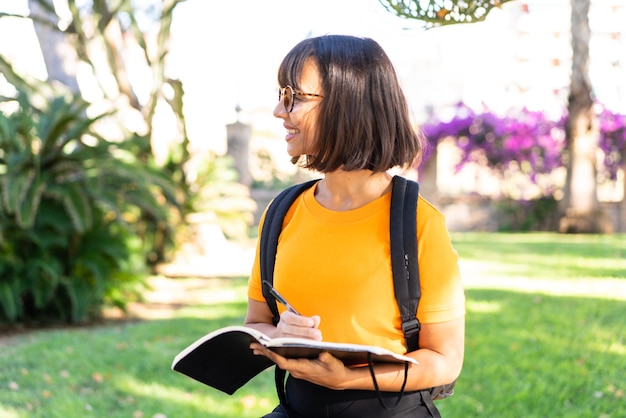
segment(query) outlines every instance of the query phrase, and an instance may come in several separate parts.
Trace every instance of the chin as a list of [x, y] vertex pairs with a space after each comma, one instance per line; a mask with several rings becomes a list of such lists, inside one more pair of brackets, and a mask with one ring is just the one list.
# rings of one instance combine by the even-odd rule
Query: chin
[[289, 146], [287, 149], [287, 154], [292, 158], [296, 158], [301, 157], [299, 156], [303, 154], [302, 153], [294, 149], [291, 149]]

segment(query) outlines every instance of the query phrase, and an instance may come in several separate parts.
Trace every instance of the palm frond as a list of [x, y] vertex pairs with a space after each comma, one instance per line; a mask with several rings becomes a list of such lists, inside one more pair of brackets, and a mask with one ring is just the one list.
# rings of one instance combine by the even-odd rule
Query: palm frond
[[67, 183], [50, 185], [46, 191], [46, 195], [51, 197], [62, 203], [65, 210], [71, 221], [73, 227], [76, 232], [82, 233], [91, 228], [93, 221], [93, 210], [92, 205], [88, 197], [90, 195], [79, 182], [68, 182]]
[[117, 159], [106, 162], [106, 169], [99, 179], [100, 186], [104, 189], [112, 188], [124, 199], [125, 205], [131, 205], [150, 213], [158, 219], [164, 219], [170, 207], [180, 207], [177, 196], [177, 189], [173, 181], [162, 173], [136, 162], [128, 162]]
[[33, 227], [37, 215], [41, 198], [46, 188], [46, 183], [42, 176], [36, 176], [34, 172], [31, 172], [29, 178], [33, 179], [27, 184], [25, 184], [16, 208], [16, 221], [19, 226], [26, 229]]
[[23, 146], [20, 141], [20, 137], [17, 129], [16, 124], [12, 117], [8, 117], [0, 112], [0, 146], [2, 150], [3, 159], [4, 161], [4, 155], [13, 150], [23, 148]]
[[61, 264], [56, 260], [46, 260], [38, 258], [31, 261], [26, 268], [26, 276], [30, 278], [31, 286], [28, 287], [32, 292], [36, 308], [42, 309], [46, 307], [55, 295], [60, 282], [61, 272]]
[[22, 202], [25, 197], [25, 193], [30, 187], [35, 178], [35, 174], [34, 171], [21, 171], [14, 169], [13, 165], [17, 165], [10, 156], [7, 166], [7, 173], [0, 179], [0, 183], [2, 188], [2, 199], [4, 210], [9, 214], [14, 214], [19, 211]]
[[57, 156], [67, 143], [78, 138], [87, 131], [89, 126], [93, 123], [91, 119], [87, 118], [84, 113], [88, 105], [81, 99], [76, 99], [68, 103], [63, 97], [57, 97], [51, 103], [48, 109], [40, 118], [37, 128], [37, 133], [43, 144], [41, 152], [44, 161]]
[[18, 292], [15, 291], [15, 278], [9, 278], [3, 277], [0, 280], [0, 306], [9, 320], [15, 320], [21, 312]]
[[46, 83], [27, 73], [20, 73], [16, 71], [11, 63], [0, 53], [0, 72], [6, 79], [9, 83], [15, 86], [19, 86], [21, 92], [27, 92], [32, 102], [37, 103], [40, 107], [45, 105], [48, 101], [48, 97], [53, 97], [57, 95], [67, 94], [68, 90], [58, 85], [53, 85], [50, 83]]

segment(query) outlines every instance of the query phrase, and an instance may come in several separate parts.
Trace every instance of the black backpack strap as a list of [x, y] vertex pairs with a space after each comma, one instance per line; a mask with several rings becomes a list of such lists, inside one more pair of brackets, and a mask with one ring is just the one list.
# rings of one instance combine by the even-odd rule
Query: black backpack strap
[[[261, 282], [266, 281], [273, 285], [273, 278], [275, 261], [278, 243], [278, 239], [282, 230], [283, 221], [286, 214], [289, 209], [298, 196], [305, 190], [312, 186], [320, 180], [313, 180], [302, 183], [289, 187], [278, 194], [272, 201], [267, 209], [260, 237], [260, 252], [259, 257]], [[275, 366], [275, 384], [279, 400], [284, 409], [289, 410], [285, 394], [285, 383], [286, 371]], [[280, 321], [279, 313], [276, 301], [273, 296], [269, 294], [264, 285], [263, 288], [263, 295], [273, 315], [273, 324], [275, 325]]]
[[[395, 295], [402, 321], [402, 328], [408, 352], [418, 350], [420, 324], [417, 318], [417, 308], [421, 294], [417, 256], [417, 226], [416, 221], [419, 184], [399, 176], [394, 176], [392, 182], [392, 190], [390, 210], [390, 254]], [[381, 406], [386, 409], [393, 409], [401, 401], [408, 375], [408, 363], [405, 363], [405, 379], [395, 404], [392, 408], [385, 405], [380, 394], [372, 366], [370, 361], [369, 366], [370, 372]], [[423, 390], [421, 393], [423, 401], [433, 416], [438, 417], [436, 409], [430, 398], [428, 390]]]
[[[287, 212], [297, 197], [305, 190], [311, 187], [320, 180], [317, 179], [294, 185], [288, 188], [279, 193], [272, 201], [267, 209], [260, 237], [260, 269], [261, 281], [266, 281], [273, 285], [274, 264], [276, 256], [278, 241], [282, 228], [283, 220]], [[279, 314], [276, 301], [264, 288], [263, 294], [272, 312], [274, 326], [279, 322]]]
[[395, 293], [402, 320], [402, 325], [408, 352], [413, 351], [419, 348], [419, 332], [421, 326], [416, 316], [417, 309], [421, 295], [417, 253], [417, 235], [416, 216], [419, 187], [418, 183], [406, 179], [400, 176], [394, 176], [393, 181], [392, 197], [390, 217], [390, 247]]
[[[402, 327], [408, 352], [419, 349], [419, 333], [422, 326], [417, 318], [417, 309], [421, 295], [417, 247], [417, 225], [416, 221], [419, 190], [419, 184], [399, 176], [394, 176], [393, 181], [392, 200], [390, 218], [390, 246], [395, 293], [402, 320]], [[440, 418], [440, 414], [434, 403], [429, 388], [420, 391], [425, 405], [433, 417]]]

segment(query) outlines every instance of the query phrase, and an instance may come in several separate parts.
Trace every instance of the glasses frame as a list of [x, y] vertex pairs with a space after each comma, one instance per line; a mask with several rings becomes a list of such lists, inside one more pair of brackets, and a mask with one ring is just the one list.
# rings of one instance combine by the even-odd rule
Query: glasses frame
[[[283, 102], [284, 107], [287, 113], [291, 113], [294, 107], [296, 95], [298, 95], [316, 98], [321, 98], [325, 97], [319, 94], [308, 93], [298, 90], [289, 85], [288, 85], [284, 87], [279, 87], [278, 100]], [[291, 90], [291, 99], [289, 107], [286, 101], [284, 100], [287, 94], [287, 89]]]

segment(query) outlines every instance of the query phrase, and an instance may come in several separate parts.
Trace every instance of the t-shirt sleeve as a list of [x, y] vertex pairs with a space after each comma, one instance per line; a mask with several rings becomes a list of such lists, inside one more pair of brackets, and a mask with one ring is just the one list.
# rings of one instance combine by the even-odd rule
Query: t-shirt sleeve
[[418, 205], [418, 261], [422, 296], [418, 308], [418, 319], [424, 323], [436, 323], [445, 322], [459, 318], [465, 315], [465, 297], [460, 273], [458, 253], [453, 247], [445, 221], [445, 217], [427, 201], [420, 197]]
[[251, 273], [249, 277], [248, 284], [248, 298], [258, 301], [265, 301], [262, 291], [261, 279], [260, 270], [260, 239], [263, 225], [267, 209], [267, 207], [260, 220], [258, 228], [258, 237], [256, 248], [255, 256], [253, 264]]

